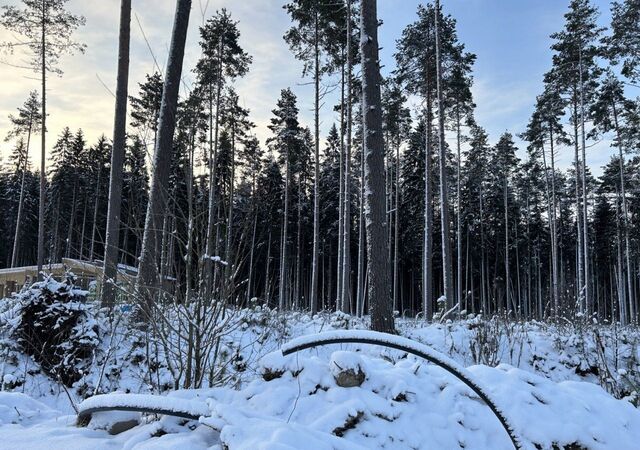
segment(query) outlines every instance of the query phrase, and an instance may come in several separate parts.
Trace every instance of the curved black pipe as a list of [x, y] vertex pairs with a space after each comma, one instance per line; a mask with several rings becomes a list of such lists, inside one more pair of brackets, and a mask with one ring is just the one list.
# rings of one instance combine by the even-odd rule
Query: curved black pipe
[[[522, 446], [518, 437], [506, 418], [497, 406], [482, 389], [472, 380], [456, 368], [451, 366], [441, 359], [435, 357], [426, 352], [422, 352], [418, 349], [396, 343], [383, 338], [356, 336], [358, 335], [335, 337], [330, 335], [326, 338], [319, 334], [315, 340], [306, 340], [299, 344], [295, 344], [295, 340], [283, 346], [282, 353], [284, 356], [310, 348], [332, 344], [345, 343], [358, 343], [378, 345], [406, 352], [425, 359], [430, 362], [444, 369], [456, 377], [466, 385], [484, 401], [498, 419], [510, 438], [516, 450], [521, 450]], [[386, 335], [393, 339], [397, 339], [397, 336]], [[340, 334], [348, 333], [348, 331], [341, 331]], [[356, 330], [356, 334], [361, 332]], [[433, 350], [425, 346], [432, 352]], [[415, 344], [424, 345], [416, 342]], [[373, 332], [366, 332], [370, 334]]]

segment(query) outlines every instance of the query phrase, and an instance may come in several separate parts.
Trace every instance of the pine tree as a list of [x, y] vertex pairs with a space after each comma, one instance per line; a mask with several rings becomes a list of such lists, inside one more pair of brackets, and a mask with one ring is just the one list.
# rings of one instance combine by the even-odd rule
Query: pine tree
[[611, 26], [612, 34], [603, 39], [606, 46], [606, 52], [607, 56], [613, 64], [618, 64], [622, 61], [622, 66], [621, 73], [630, 80], [636, 83], [640, 81], [640, 2], [637, 0], [625, 0], [622, 2], [615, 1], [611, 3]]
[[158, 138], [155, 146], [152, 183], [149, 195], [149, 202], [145, 221], [143, 241], [140, 253], [137, 283], [138, 287], [145, 289], [141, 307], [146, 319], [150, 320], [155, 296], [154, 290], [158, 287], [157, 245], [161, 237], [157, 230], [161, 230], [161, 223], [167, 207], [167, 194], [164, 190], [163, 183], [168, 178], [170, 168], [173, 136], [175, 127], [178, 96], [182, 70], [183, 58], [191, 4], [191, 0], [177, 0], [176, 11], [166, 73], [165, 77], [158, 129]]
[[16, 267], [20, 248], [21, 228], [26, 184], [29, 162], [29, 152], [31, 137], [32, 134], [41, 132], [41, 127], [42, 119], [40, 113], [41, 105], [39, 100], [37, 91], [31, 91], [28, 98], [22, 107], [18, 108], [18, 112], [17, 116], [10, 115], [9, 118], [12, 128], [6, 136], [5, 142], [16, 138], [23, 140], [26, 133], [26, 143], [20, 146], [24, 151], [19, 152], [19, 157], [17, 161], [17, 170], [21, 172], [20, 194], [18, 202], [18, 207], [16, 217], [15, 229], [12, 254], [11, 259], [11, 267]]
[[279, 294], [278, 305], [280, 310], [284, 310], [288, 305], [289, 295], [287, 291], [288, 281], [288, 250], [289, 204], [292, 160], [301, 144], [301, 136], [302, 130], [298, 121], [298, 115], [297, 98], [290, 89], [284, 89], [273, 112], [274, 116], [271, 120], [269, 128], [274, 136], [267, 140], [267, 144], [273, 152], [278, 152], [281, 157], [285, 169], [284, 180], [283, 208], [282, 219], [282, 231], [280, 255]]
[[[229, 81], [246, 74], [252, 59], [239, 45], [240, 33], [237, 26], [237, 22], [233, 21], [230, 14], [223, 8], [205, 23], [200, 29], [200, 46], [203, 54], [196, 66], [195, 71], [198, 77], [198, 81], [207, 91], [207, 96], [209, 119], [209, 145], [207, 158], [209, 170], [209, 198], [206, 242], [201, 272], [205, 298], [209, 298], [212, 293], [214, 278], [214, 270], [211, 259], [214, 255], [215, 239], [216, 204], [217, 200], [215, 185], [219, 127], [221, 122], [222, 94], [222, 87]], [[214, 96], [215, 98], [215, 116], [214, 113]]]
[[332, 35], [324, 32], [341, 22], [342, 16], [340, 10], [332, 0], [296, 0], [284, 6], [296, 26], [288, 30], [284, 37], [297, 58], [305, 63], [303, 75], [313, 71], [314, 87], [314, 140], [315, 144], [313, 229], [312, 275], [310, 301], [312, 315], [318, 311], [319, 238], [320, 232], [319, 228], [320, 222], [319, 162], [320, 156], [319, 148], [320, 142], [319, 130], [320, 118], [320, 83], [322, 74], [326, 69], [321, 66], [321, 52], [327, 48], [327, 37]]
[[114, 133], [111, 160], [111, 171], [109, 179], [109, 197], [104, 258], [104, 267], [102, 285], [102, 306], [112, 308], [115, 302], [115, 283], [117, 273], [119, 234], [123, 170], [126, 142], [126, 126], [129, 68], [129, 54], [131, 7], [131, 0], [121, 0], [118, 62], [116, 100], [114, 119]]
[[[585, 124], [587, 120], [586, 113], [592, 101], [601, 71], [597, 64], [596, 58], [601, 52], [599, 41], [604, 29], [597, 25], [598, 10], [587, 0], [572, 0], [569, 6], [569, 10], [565, 15], [565, 25], [563, 30], [550, 36], [555, 41], [551, 48], [554, 52], [552, 70], [546, 77], [547, 82], [554, 85], [568, 95], [573, 129], [573, 141], [575, 154], [576, 176], [581, 182], [581, 186], [576, 182], [576, 217], [579, 239], [578, 263], [579, 263], [578, 283], [581, 288], [578, 293], [581, 310], [591, 312], [589, 257], [587, 185], [586, 178], [586, 139]], [[579, 152], [580, 148], [582, 154], [580, 159]]]
[[[623, 83], [616, 78], [612, 72], [608, 71], [599, 89], [598, 97], [592, 106], [592, 114], [594, 118], [595, 132], [605, 132], [613, 131], [615, 136], [614, 142], [618, 149], [619, 177], [620, 181], [618, 191], [621, 199], [622, 231], [624, 242], [624, 259], [626, 267], [619, 267], [620, 276], [624, 278], [623, 271], [626, 275], [626, 284], [628, 300], [628, 309], [626, 303], [626, 297], [621, 298], [624, 305], [620, 304], [621, 320], [622, 324], [634, 319], [638, 308], [633, 287], [632, 274], [628, 211], [624, 171], [624, 157], [623, 152], [628, 149], [628, 141], [625, 131], [625, 126], [629, 121], [629, 113], [634, 107], [633, 103], [625, 98]], [[628, 310], [629, 316], [625, 314]]]
[[361, 0], [360, 16], [361, 20], [361, 36], [362, 94], [363, 146], [365, 162], [365, 212], [367, 232], [369, 295], [371, 326], [373, 330], [385, 332], [394, 332], [393, 306], [390, 300], [390, 275], [387, 242], [387, 224], [385, 207], [384, 164], [384, 146], [382, 130], [382, 118], [380, 90], [381, 79], [379, 65], [377, 30], [378, 25], [376, 0]]
[[[68, 0], [22, 0], [24, 10], [14, 6], [2, 6], [4, 11], [0, 19], [0, 24], [11, 31], [24, 37], [26, 41], [26, 47], [31, 53], [31, 57], [28, 61], [28, 68], [40, 74], [41, 80], [42, 109], [41, 116], [42, 123], [41, 142], [40, 189], [38, 246], [37, 265], [40, 278], [44, 260], [44, 251], [46, 188], [45, 162], [46, 156], [46, 92], [46, 78], [48, 72], [61, 75], [62, 71], [57, 67], [60, 57], [65, 54], [70, 54], [76, 51], [84, 52], [84, 45], [76, 42], [71, 39], [72, 32], [85, 23], [84, 17], [74, 15], [65, 10], [65, 5]], [[16, 45], [23, 45], [23, 41], [3, 43], [12, 53]]]

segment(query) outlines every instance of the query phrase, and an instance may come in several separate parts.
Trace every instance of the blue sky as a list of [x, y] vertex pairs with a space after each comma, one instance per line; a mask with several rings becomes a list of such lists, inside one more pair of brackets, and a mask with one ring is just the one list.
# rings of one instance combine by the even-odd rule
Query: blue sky
[[[477, 57], [474, 73], [475, 81], [473, 91], [477, 108], [476, 115], [479, 123], [487, 129], [493, 143], [505, 129], [517, 134], [522, 131], [531, 113], [535, 97], [541, 90], [543, 73], [550, 67], [551, 58], [549, 34], [562, 28], [568, 0], [442, 0], [444, 11], [457, 18], [459, 38]], [[77, 33], [77, 39], [87, 44], [87, 54], [64, 57], [61, 66], [65, 72], [63, 77], [50, 80], [50, 122], [48, 138], [51, 146], [64, 125], [83, 128], [91, 144], [101, 133], [112, 134], [114, 99], [102, 83], [114, 91], [117, 56], [119, 0], [88, 1], [70, 0], [70, 11], [87, 16], [87, 25]], [[270, 135], [266, 126], [281, 89], [290, 86], [298, 94], [302, 121], [312, 126], [313, 91], [300, 76], [302, 64], [294, 59], [282, 37], [291, 22], [282, 7], [284, 0], [210, 0], [203, 17], [209, 17], [217, 8], [226, 7], [239, 22], [242, 46], [255, 58], [249, 74], [236, 85], [245, 106], [251, 109], [252, 117], [258, 126], [255, 131], [262, 142]], [[130, 94], [137, 92], [137, 85], [154, 67], [153, 58], [143, 36], [142, 30], [159, 65], [165, 65], [175, 3], [169, 0], [133, 0]], [[393, 69], [395, 43], [405, 26], [415, 20], [418, 0], [378, 0], [379, 17], [385, 22], [379, 31], [383, 72]], [[6, 135], [7, 115], [23, 102], [29, 90], [39, 88], [35, 75], [0, 65], [0, 79], [4, 80], [0, 99], [0, 134]], [[193, 79], [190, 71], [199, 55], [197, 28], [202, 22], [206, 0], [193, 0], [184, 74], [187, 83]], [[587, 163], [595, 168], [609, 159], [608, 144], [604, 142], [588, 150]], [[334, 100], [328, 98], [321, 117], [323, 135], [338, 117], [330, 110]], [[594, 2], [600, 8], [602, 25], [607, 25], [610, 16], [608, 2], [599, 0]], [[571, 159], [571, 150], [563, 149], [559, 156], [560, 164], [566, 166]], [[0, 42], [11, 38], [6, 31], [0, 29]], [[9, 144], [0, 143], [1, 154], [6, 155]]]

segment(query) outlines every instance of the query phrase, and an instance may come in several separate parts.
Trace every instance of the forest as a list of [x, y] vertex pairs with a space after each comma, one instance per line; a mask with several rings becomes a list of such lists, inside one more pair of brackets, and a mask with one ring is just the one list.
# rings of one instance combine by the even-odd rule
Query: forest
[[[38, 275], [13, 296], [2, 314], [22, 314], [21, 325], [0, 317], [16, 344], [11, 350], [37, 364], [57, 383], [76, 388], [84, 382], [81, 398], [109, 391], [95, 355], [109, 362], [125, 322], [134, 331], [122, 338], [143, 361], [150, 393], [217, 386], [244, 388], [241, 374], [251, 365], [245, 348], [322, 330], [321, 319], [337, 329], [366, 328], [410, 337], [446, 350], [436, 330], [444, 330], [470, 349], [466, 354], [452, 343], [449, 356], [463, 364], [513, 364], [513, 349], [527, 340], [516, 332], [539, 334], [533, 341], [563, 342], [587, 352], [570, 366], [571, 376], [594, 377], [610, 396], [635, 404], [628, 416], [638, 423], [640, 280], [640, 1], [618, 0], [608, 4], [587, 0], [569, 0], [561, 26], [551, 36], [551, 51], [540, 92], [529, 92], [530, 117], [526, 126], [491, 137], [475, 113], [473, 42], [461, 42], [458, 23], [442, 0], [421, 4], [394, 44], [393, 67], [380, 71], [378, 35], [386, 31], [376, 15], [376, 0], [282, 0], [282, 11], [291, 23], [280, 43], [302, 67], [300, 78], [282, 86], [271, 113], [266, 140], [257, 138], [257, 125], [235, 86], [254, 69], [230, 1], [199, 22], [192, 0], [177, 0], [166, 65], [146, 75], [144, 82], [129, 85], [132, 1], [121, 0], [113, 125], [97, 141], [88, 141], [79, 122], [60, 129], [48, 129], [47, 101], [62, 93], [46, 88], [50, 77], [64, 76], [62, 62], [93, 50], [75, 38], [86, 22], [63, 0], [25, 0], [1, 8], [0, 24], [12, 39], [0, 43], [3, 61], [31, 74], [30, 85], [8, 119], [11, 127], [0, 132], [12, 149], [0, 171], [0, 270], [34, 266]], [[46, 341], [73, 345], [78, 371], [66, 369], [56, 350], [44, 355], [33, 342], [44, 322], [36, 320], [27, 328], [26, 305], [38, 305], [36, 298], [75, 299], [78, 294], [92, 301], [78, 309], [68, 302], [69, 334]], [[73, 273], [56, 282], [47, 270], [65, 258], [98, 264], [101, 273], [82, 295], [73, 288]], [[540, 448], [634, 448], [631, 440], [594, 446], [571, 436], [565, 443], [525, 435], [521, 441]], [[381, 365], [333, 354], [330, 361], [391, 377]], [[226, 435], [214, 425], [225, 448], [257, 448], [238, 434]], [[263, 362], [261, 367], [283, 383], [282, 373], [298, 374], [288, 366]], [[337, 437], [358, 426], [362, 415], [346, 414], [345, 429], [332, 429]], [[96, 342], [79, 339], [78, 323], [96, 330]], [[322, 134], [321, 112], [331, 110], [338, 119]], [[602, 168], [589, 163], [605, 147], [612, 155]], [[454, 448], [451, 443], [407, 444], [396, 448]], [[274, 424], [266, 425], [254, 435], [275, 442]], [[311, 85], [312, 99], [296, 94], [297, 82]], [[192, 67], [183, 64], [186, 50], [200, 55]], [[218, 412], [221, 420], [238, 427], [242, 420]], [[249, 342], [237, 332], [263, 329]], [[514, 430], [522, 431], [529, 416], [516, 417]], [[198, 42], [187, 40], [187, 28], [198, 28]], [[610, 23], [602, 25], [601, 9], [609, 7]], [[300, 110], [312, 107], [312, 120], [306, 123]], [[476, 371], [489, 384], [500, 376]], [[586, 351], [571, 338], [577, 334], [588, 343]], [[543, 373], [554, 382], [574, 378]], [[364, 439], [363, 448], [387, 448]], [[531, 371], [542, 371], [534, 353]], [[618, 357], [629, 366], [618, 375]], [[13, 58], [26, 47], [28, 60]], [[337, 441], [325, 441], [329, 448], [342, 448]], [[269, 413], [289, 422], [283, 411]], [[508, 392], [493, 393], [506, 401]]]

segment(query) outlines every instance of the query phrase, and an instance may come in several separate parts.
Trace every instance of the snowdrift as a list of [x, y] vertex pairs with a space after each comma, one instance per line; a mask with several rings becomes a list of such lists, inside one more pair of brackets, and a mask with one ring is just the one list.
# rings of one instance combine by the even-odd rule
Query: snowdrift
[[[361, 344], [341, 344], [323, 348], [305, 350], [285, 357], [277, 351], [262, 359], [258, 377], [241, 389], [220, 388], [173, 392], [167, 397], [157, 397], [153, 400], [140, 396], [121, 394], [103, 396], [87, 401], [89, 406], [127, 403], [149, 407], [183, 408], [187, 405], [201, 415], [198, 420], [165, 416], [159, 419], [149, 416], [137, 426], [112, 437], [105, 430], [105, 421], [121, 419], [108, 413], [95, 412], [88, 428], [77, 428], [71, 417], [53, 417], [51, 409], [21, 394], [9, 394], [0, 400], [6, 407], [0, 409], [2, 444], [5, 448], [118, 448], [153, 449], [185, 448], [196, 449], [364, 449], [512, 449], [513, 445], [499, 422], [486, 405], [475, 393], [444, 369], [404, 352]], [[571, 381], [556, 382], [506, 364], [493, 368], [479, 364], [465, 369], [500, 406], [526, 449], [636, 449], [640, 438], [640, 412], [629, 402], [614, 399], [601, 388], [591, 383]], [[339, 371], [356, 367], [366, 374], [361, 385], [349, 388], [337, 386], [336, 375]]]

